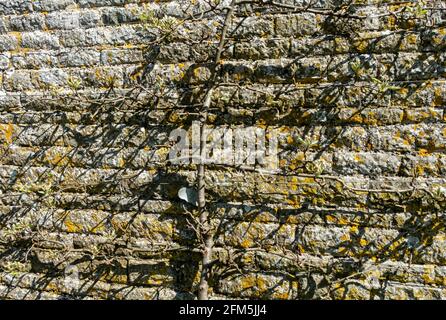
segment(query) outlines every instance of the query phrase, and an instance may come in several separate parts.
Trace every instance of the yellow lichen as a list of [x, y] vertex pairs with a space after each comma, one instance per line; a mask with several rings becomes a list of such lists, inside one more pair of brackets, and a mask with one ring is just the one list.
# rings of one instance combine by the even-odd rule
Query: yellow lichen
[[78, 232], [82, 229], [81, 228], [70, 220], [69, 219], [65, 219], [64, 223], [67, 229], [67, 232], [74, 233]]
[[364, 160], [361, 155], [357, 154], [355, 154], [354, 158], [356, 162], [360, 163], [364, 163]]
[[347, 234], [342, 235], [340, 238], [341, 241], [350, 241], [350, 234], [347, 233]]
[[11, 144], [13, 141], [13, 136], [14, 128], [12, 124], [10, 123], [7, 125], [0, 125], [0, 130], [3, 131], [4, 137], [5, 140], [7, 144]]

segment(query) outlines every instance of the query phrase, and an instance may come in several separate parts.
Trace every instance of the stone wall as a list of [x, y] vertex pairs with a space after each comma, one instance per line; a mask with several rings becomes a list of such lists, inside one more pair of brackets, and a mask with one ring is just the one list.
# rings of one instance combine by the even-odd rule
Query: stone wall
[[[352, 1], [351, 14], [374, 14], [374, 19], [354, 19], [348, 16], [324, 14], [323, 8], [339, 8], [340, 1], [314, 1], [311, 12], [292, 12], [266, 5], [237, 6], [221, 65], [223, 83], [215, 90], [209, 115], [211, 125], [237, 128], [249, 126], [279, 129], [280, 174], [271, 175], [214, 166], [207, 169], [209, 211], [217, 229], [211, 285], [213, 298], [288, 299], [417, 299], [446, 297], [446, 241], [444, 208], [446, 203], [446, 126], [444, 110], [446, 99], [446, 14], [440, 1], [427, 1], [427, 12], [418, 8], [415, 1]], [[158, 48], [151, 44], [162, 36], [162, 29], [187, 16], [183, 9], [190, 5], [193, 13], [206, 6], [205, 1], [71, 0], [0, 0], [0, 272], [0, 298], [180, 299], [196, 297], [200, 257], [199, 248], [189, 214], [194, 208], [177, 197], [179, 188], [195, 185], [196, 169], [193, 165], [180, 167], [167, 164], [169, 132], [178, 127], [188, 128], [197, 115], [194, 108], [202, 99], [203, 87], [209, 79], [209, 62], [216, 47], [223, 17], [222, 11], [208, 12], [176, 29]], [[308, 0], [284, 0], [280, 3], [304, 5]], [[148, 12], [156, 16], [144, 20]]]

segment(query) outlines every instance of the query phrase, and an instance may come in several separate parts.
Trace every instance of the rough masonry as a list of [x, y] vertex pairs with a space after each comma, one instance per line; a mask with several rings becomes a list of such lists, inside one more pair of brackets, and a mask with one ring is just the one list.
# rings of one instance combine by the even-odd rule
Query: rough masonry
[[[446, 244], [445, 221], [446, 189], [446, 83], [446, 13], [443, 1], [338, 1], [317, 0], [311, 4], [313, 11], [291, 11], [258, 2], [237, 7], [223, 56], [220, 85], [214, 94], [209, 115], [209, 126], [277, 128], [279, 132], [280, 174], [268, 175], [232, 168], [209, 166], [206, 173], [209, 208], [216, 230], [212, 283], [212, 298], [288, 299], [446, 299]], [[209, 60], [218, 43], [224, 11], [206, 11], [207, 1], [67, 0], [0, 0], [0, 298], [10, 299], [195, 299], [199, 277], [200, 251], [191, 220], [194, 208], [177, 197], [180, 187], [194, 187], [197, 172], [194, 165], [179, 167], [168, 164], [169, 133], [177, 127], [188, 128], [198, 117], [195, 111], [209, 76]], [[162, 31], [202, 9], [203, 15], [185, 22], [161, 43]], [[354, 19], [345, 15], [330, 15], [318, 10], [375, 15], [373, 19]], [[281, 0], [282, 4], [305, 6], [309, 1]]]

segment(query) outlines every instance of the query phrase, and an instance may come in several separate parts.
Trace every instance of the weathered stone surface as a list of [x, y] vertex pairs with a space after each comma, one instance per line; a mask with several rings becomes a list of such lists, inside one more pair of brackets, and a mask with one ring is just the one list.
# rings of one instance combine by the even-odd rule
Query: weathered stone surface
[[[210, 282], [212, 299], [446, 299], [446, 239], [445, 222], [446, 194], [446, 124], [444, 110], [446, 102], [446, 17], [443, 10], [428, 10], [425, 14], [408, 9], [399, 15], [398, 10], [414, 3], [391, 0], [351, 1], [350, 14], [373, 16], [366, 19], [326, 13], [342, 1], [311, 1], [316, 11], [287, 13], [264, 3], [237, 6], [217, 71], [222, 83], [214, 89], [208, 114], [209, 127], [238, 129], [252, 127], [278, 131], [278, 172], [256, 172], [257, 168], [206, 167], [207, 198], [212, 227], [216, 228], [213, 277]], [[188, 299], [197, 297], [200, 267], [200, 246], [194, 226], [194, 206], [178, 198], [179, 188], [194, 188], [198, 169], [195, 163], [177, 166], [169, 162], [170, 132], [178, 128], [188, 129], [200, 116], [196, 107], [202, 105], [206, 86], [213, 77], [212, 61], [219, 44], [224, 10], [209, 11], [209, 1], [63, 0], [3, 0], [0, 9], [0, 299]], [[305, 5], [307, 1], [281, 0], [287, 5]], [[428, 1], [431, 8], [442, 5], [442, 1]]]

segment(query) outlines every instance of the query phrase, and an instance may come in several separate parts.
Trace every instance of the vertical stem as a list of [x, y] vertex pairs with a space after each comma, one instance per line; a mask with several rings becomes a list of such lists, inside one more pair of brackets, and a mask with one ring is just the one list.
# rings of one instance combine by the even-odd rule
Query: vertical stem
[[227, 10], [222, 32], [214, 63], [213, 73], [210, 87], [206, 94], [201, 113], [200, 122], [200, 162], [198, 168], [198, 203], [199, 211], [200, 231], [203, 241], [203, 248], [200, 281], [198, 295], [198, 300], [208, 300], [210, 271], [211, 267], [211, 261], [213, 246], [213, 238], [214, 236], [211, 230], [208, 212], [206, 208], [206, 191], [205, 176], [206, 154], [206, 149], [207, 137], [206, 126], [208, 115], [208, 111], [211, 104], [211, 100], [216, 83], [217, 75], [217, 69], [220, 62], [225, 43], [227, 31], [229, 27], [236, 2], [236, 0], [233, 0]]
[[[209, 283], [208, 283], [210, 271], [210, 267], [213, 244], [213, 235], [210, 229], [210, 225], [208, 217], [208, 212], [206, 208], [206, 196], [205, 173], [206, 150], [205, 146], [207, 139], [206, 129], [205, 127], [207, 116], [207, 111], [201, 120], [200, 133], [200, 163], [198, 169], [198, 203], [200, 218], [199, 216], [200, 226], [200, 231], [203, 239], [204, 245], [202, 256], [202, 266], [198, 296], [198, 300], [208, 300]], [[207, 110], [210, 104], [213, 91], [211, 87], [206, 96], [204, 106]]]

